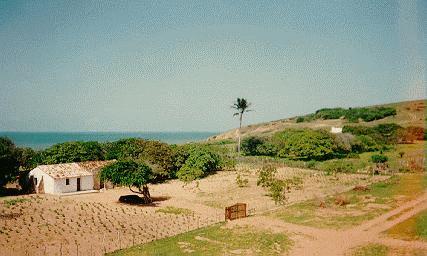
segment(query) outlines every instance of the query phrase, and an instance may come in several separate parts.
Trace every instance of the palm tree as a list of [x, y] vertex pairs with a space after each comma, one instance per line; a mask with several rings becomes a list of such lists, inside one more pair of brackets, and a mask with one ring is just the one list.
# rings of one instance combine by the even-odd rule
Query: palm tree
[[232, 115], [235, 116], [239, 116], [239, 120], [238, 139], [238, 152], [240, 155], [240, 147], [241, 143], [240, 132], [242, 125], [243, 114], [246, 112], [253, 111], [248, 109], [251, 105], [245, 98], [237, 98], [236, 102], [233, 104], [232, 108], [236, 110], [237, 112]]

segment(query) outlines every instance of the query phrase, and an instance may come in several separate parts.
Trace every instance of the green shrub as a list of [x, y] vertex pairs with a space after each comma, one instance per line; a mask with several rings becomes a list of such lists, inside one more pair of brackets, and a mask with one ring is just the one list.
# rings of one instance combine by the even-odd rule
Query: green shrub
[[371, 161], [374, 163], [384, 163], [388, 161], [388, 157], [384, 155], [378, 154], [373, 155], [371, 157]]
[[258, 145], [256, 150], [258, 154], [258, 155], [267, 156], [276, 156], [278, 151], [277, 146], [267, 141], [263, 143], [259, 145]]
[[284, 181], [280, 180], [273, 180], [269, 187], [269, 195], [273, 200], [275, 203], [276, 204], [280, 204], [284, 203], [286, 199], [285, 195], [285, 191], [286, 185]]
[[255, 137], [250, 137], [242, 139], [241, 148], [242, 152], [244, 155], [253, 156], [259, 155], [258, 149], [258, 145], [259, 146], [263, 144], [263, 140], [259, 138]]
[[304, 117], [300, 116], [298, 118], [297, 116], [296, 123], [298, 123], [304, 122]]
[[317, 163], [317, 161], [315, 160], [311, 160], [306, 163], [306, 167], [312, 169], [316, 167]]
[[182, 181], [186, 182], [186, 183], [203, 177], [206, 174], [200, 169], [195, 167], [187, 166], [189, 165], [184, 165], [177, 171], [176, 176]]
[[370, 152], [379, 150], [383, 147], [377, 143], [373, 138], [367, 135], [357, 135], [353, 141], [351, 143], [351, 150], [353, 153], [357, 153]]
[[353, 163], [349, 161], [347, 161], [343, 159], [339, 159], [339, 160], [328, 161], [323, 163], [321, 167], [321, 170], [325, 171], [328, 175], [339, 173], [354, 173], [357, 169]]
[[315, 119], [338, 119], [342, 117], [346, 119], [351, 122], [358, 122], [359, 118], [366, 122], [382, 119], [386, 117], [396, 115], [396, 109], [389, 107], [373, 107], [369, 108], [351, 108], [347, 109], [339, 108], [326, 108], [315, 111]]
[[333, 158], [339, 149], [336, 145], [333, 135], [326, 131], [321, 130], [299, 129], [287, 129], [278, 133], [273, 136], [273, 142], [277, 145], [278, 151], [277, 156], [294, 160], [323, 160]]
[[16, 148], [13, 142], [8, 138], [4, 137], [0, 137], [0, 187], [4, 186], [9, 182], [15, 181], [19, 173], [19, 153]]
[[277, 169], [272, 165], [266, 165], [261, 168], [261, 170], [259, 170], [258, 175], [257, 186], [262, 186], [260, 187], [268, 188], [269, 194], [269, 195], [274, 201], [277, 204], [283, 203], [285, 199], [285, 192], [286, 184], [284, 181], [276, 179]]
[[[380, 124], [376, 126], [372, 127], [360, 126], [343, 126], [343, 133], [350, 133], [357, 136], [363, 135], [368, 136], [371, 138], [364, 137], [365, 140], [373, 140], [376, 144], [380, 145], [393, 144], [397, 144], [398, 140], [399, 131], [404, 128], [398, 125], [393, 123], [387, 124]], [[369, 144], [373, 144], [370, 141]], [[373, 146], [368, 146], [371, 147]]]
[[272, 165], [265, 165], [258, 171], [258, 175], [257, 186], [265, 187], [269, 187], [273, 183], [275, 179], [275, 175], [277, 174], [277, 169]]
[[216, 171], [221, 168], [221, 161], [220, 156], [212, 151], [205, 147], [194, 147], [189, 149], [188, 153], [188, 157], [186, 159], [184, 164], [180, 168], [177, 172], [176, 175], [179, 179], [184, 181], [189, 182], [193, 180], [198, 179], [206, 175], [210, 172]]
[[239, 188], [240, 187], [246, 187], [248, 184], [249, 180], [246, 178], [242, 178], [240, 174], [239, 173], [236, 177], [236, 182]]
[[78, 141], [74, 142], [68, 142], [56, 144], [48, 148], [41, 153], [42, 162], [45, 164], [55, 164], [62, 163], [77, 162], [99, 160], [104, 160], [104, 152], [102, 147], [100, 143], [94, 141], [88, 142], [83, 142]]

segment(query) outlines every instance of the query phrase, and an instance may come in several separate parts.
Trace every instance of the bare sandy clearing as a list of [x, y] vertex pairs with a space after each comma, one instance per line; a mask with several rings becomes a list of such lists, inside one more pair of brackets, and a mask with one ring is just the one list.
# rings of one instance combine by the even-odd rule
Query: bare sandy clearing
[[[256, 186], [256, 170], [240, 170], [236, 172], [220, 172], [194, 183], [185, 186], [182, 182], [175, 180], [162, 184], [151, 185], [150, 190], [153, 197], [157, 200], [154, 206], [133, 206], [117, 203], [118, 198], [122, 195], [131, 194], [128, 188], [118, 188], [99, 193], [65, 196], [49, 196], [51, 195], [9, 197], [0, 201], [0, 212], [3, 216], [0, 220], [0, 251], [5, 255], [26, 255], [27, 251], [31, 255], [59, 255], [62, 249], [63, 255], [76, 255], [77, 247], [81, 255], [96, 255], [122, 248], [181, 233], [224, 220], [224, 206], [240, 202], [248, 203], [249, 209], [258, 214], [276, 208], [275, 204], [266, 194], [264, 189]], [[329, 195], [351, 189], [355, 184], [366, 184], [386, 178], [385, 176], [370, 177], [365, 175], [350, 175], [326, 176], [317, 171], [294, 168], [280, 168], [279, 175], [283, 178], [300, 177], [304, 182], [301, 189], [292, 189], [288, 196], [288, 203]], [[188, 215], [180, 214], [169, 214], [155, 211], [161, 207], [168, 206], [192, 210], [193, 214]], [[238, 173], [248, 180], [248, 186], [240, 189], [236, 183], [236, 177]], [[14, 198], [25, 198], [30, 200], [9, 207], [3, 202]], [[9, 218], [4, 216], [14, 216]]]

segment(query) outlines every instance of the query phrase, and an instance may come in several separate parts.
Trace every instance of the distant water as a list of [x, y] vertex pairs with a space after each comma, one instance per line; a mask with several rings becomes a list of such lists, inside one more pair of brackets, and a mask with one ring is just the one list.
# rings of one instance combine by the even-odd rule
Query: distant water
[[41, 149], [46, 148], [54, 144], [69, 141], [95, 141], [102, 142], [113, 141], [125, 138], [140, 138], [152, 140], [159, 140], [171, 144], [180, 144], [184, 143], [204, 140], [211, 136], [217, 134], [213, 132], [0, 132], [0, 137], [5, 136], [14, 141], [15, 145], [22, 147], [30, 147], [34, 149]]

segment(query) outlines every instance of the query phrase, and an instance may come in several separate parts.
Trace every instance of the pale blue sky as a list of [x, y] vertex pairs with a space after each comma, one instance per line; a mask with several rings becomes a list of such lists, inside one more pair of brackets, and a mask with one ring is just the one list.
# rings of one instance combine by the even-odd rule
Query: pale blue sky
[[253, 104], [255, 111], [247, 114], [245, 124], [273, 120], [310, 112], [322, 107], [357, 106], [421, 98], [425, 98], [426, 66], [427, 2], [422, 0], [379, 1], [144, 1], [19, 1], [0, 1], [0, 130], [19, 131], [221, 131], [233, 128], [238, 124], [230, 107], [235, 97], [245, 97]]

